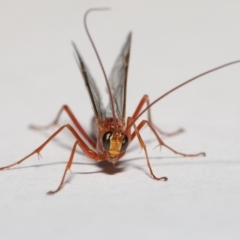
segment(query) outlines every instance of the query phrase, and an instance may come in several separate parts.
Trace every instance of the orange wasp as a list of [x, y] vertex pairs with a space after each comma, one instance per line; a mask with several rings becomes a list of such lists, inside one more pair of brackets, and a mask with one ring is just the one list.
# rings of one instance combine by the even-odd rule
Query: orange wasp
[[[204, 152], [193, 154], [185, 154], [177, 151], [165, 144], [159, 135], [174, 135], [180, 133], [181, 129], [173, 133], [165, 133], [155, 126], [151, 119], [150, 109], [153, 105], [172, 92], [202, 76], [233, 64], [240, 63], [240, 59], [220, 66], [200, 74], [182, 83], [164, 94], [150, 104], [148, 95], [144, 95], [140, 101], [132, 117], [125, 117], [126, 106], [127, 76], [130, 56], [131, 38], [130, 32], [125, 43], [115, 63], [109, 79], [107, 77], [98, 53], [88, 30], [86, 20], [89, 12], [94, 11], [105, 10], [107, 9], [89, 9], [84, 16], [84, 23], [85, 29], [96, 55], [102, 70], [106, 83], [109, 96], [109, 105], [104, 109], [99, 92], [95, 82], [74, 43], [73, 44], [75, 51], [77, 61], [89, 94], [94, 112], [94, 121], [96, 132], [96, 142], [87, 134], [70, 109], [66, 104], [62, 107], [53, 123], [45, 127], [36, 127], [32, 126], [33, 129], [41, 130], [46, 129], [58, 123], [61, 114], [64, 110], [68, 114], [74, 125], [74, 127], [69, 124], [64, 125], [56, 131], [41, 145], [28, 155], [16, 162], [7, 166], [0, 168], [0, 170], [8, 169], [23, 162], [31, 156], [35, 154], [40, 155], [41, 150], [59, 133], [66, 128], [72, 133], [76, 140], [72, 148], [70, 157], [68, 161], [60, 183], [56, 190], [47, 192], [52, 195], [57, 192], [63, 187], [66, 174], [71, 167], [77, 146], [79, 146], [86, 156], [96, 161], [101, 161], [106, 160], [111, 163], [115, 164], [126, 152], [127, 148], [132, 140], [137, 137], [141, 148], [144, 150], [149, 170], [153, 179], [166, 181], [168, 177], [156, 177], [151, 167], [146, 146], [140, 134], [141, 129], [146, 125], [148, 126], [156, 138], [160, 146], [164, 146], [176, 154], [186, 157], [206, 156]], [[143, 120], [136, 126], [136, 120], [146, 112], [148, 113], [148, 120]]]

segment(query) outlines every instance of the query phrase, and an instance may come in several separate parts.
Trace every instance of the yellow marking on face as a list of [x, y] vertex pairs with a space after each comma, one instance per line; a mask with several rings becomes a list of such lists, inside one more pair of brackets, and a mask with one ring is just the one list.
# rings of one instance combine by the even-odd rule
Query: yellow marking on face
[[115, 131], [112, 135], [112, 136], [110, 140], [110, 144], [109, 153], [111, 157], [113, 157], [119, 154], [122, 146], [122, 142], [123, 138], [122, 135], [123, 137], [122, 133], [116, 132]]

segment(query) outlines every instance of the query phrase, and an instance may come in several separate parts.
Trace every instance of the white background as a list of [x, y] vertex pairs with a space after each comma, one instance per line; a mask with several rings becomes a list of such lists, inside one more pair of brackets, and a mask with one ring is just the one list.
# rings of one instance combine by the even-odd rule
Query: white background
[[[180, 239], [238, 239], [240, 234], [240, 129], [239, 125], [240, 115], [240, 64], [216, 72], [194, 82], [167, 97], [152, 108], [154, 122], [164, 130], [172, 131], [182, 126], [186, 129], [185, 133], [172, 138], [164, 138], [167, 144], [180, 151], [192, 153], [203, 151], [207, 152], [207, 157], [190, 159], [177, 156], [163, 148], [161, 152], [155, 147], [157, 143], [148, 129], [141, 133], [147, 144], [153, 169], [157, 176], [168, 176], [169, 182], [153, 181], [149, 174], [144, 154], [139, 147], [137, 141], [132, 142], [128, 152], [115, 168], [109, 163], [97, 164], [80, 153], [76, 154], [72, 168], [73, 176], [60, 192], [53, 196], [44, 194], [49, 190], [53, 190], [58, 186], [74, 140], [66, 130], [43, 150], [41, 162], [34, 156], [15, 169], [0, 172], [0, 239]], [[111, 7], [112, 11], [90, 13], [88, 24], [108, 74], [129, 30], [133, 32], [133, 36], [128, 84], [127, 114], [132, 113], [143, 94], [149, 94], [151, 101], [183, 81], [209, 69], [230, 61], [240, 59], [240, 4], [238, 0], [214, 1], [159, 1], [155, 0], [101, 1], [58, 1], [0, 1], [0, 167], [12, 163], [29, 153], [42, 143], [55, 129], [42, 133], [29, 130], [27, 126], [31, 123], [43, 125], [51, 122], [63, 104], [68, 104], [74, 112], [83, 126], [89, 132], [92, 110], [88, 95], [73, 56], [71, 41], [75, 41], [104, 96], [104, 100], [107, 100], [105, 83], [97, 61], [83, 27], [83, 16], [85, 11], [91, 7]], [[61, 124], [70, 122], [67, 116], [63, 115]]]

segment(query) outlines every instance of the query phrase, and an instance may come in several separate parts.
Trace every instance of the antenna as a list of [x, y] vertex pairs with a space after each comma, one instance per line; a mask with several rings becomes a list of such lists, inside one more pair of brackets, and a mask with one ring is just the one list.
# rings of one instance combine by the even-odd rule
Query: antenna
[[144, 113], [155, 104], [162, 99], [171, 93], [185, 85], [203, 76], [216, 71], [218, 70], [226, 67], [232, 65], [239, 63], [240, 63], [240, 60], [236, 60], [219, 66], [215, 68], [213, 68], [194, 77], [188, 80], [173, 88], [155, 100], [139, 113], [139, 114], [132, 122], [129, 127], [131, 127], [136, 120]]
[[87, 11], [84, 16], [84, 26], [88, 37], [91, 43], [97, 58], [103, 73], [109, 94], [110, 99], [110, 103], [113, 115], [114, 125], [115, 130], [116, 128], [116, 121], [115, 110], [113, 98], [112, 92], [108, 81], [107, 76], [105, 71], [101, 60], [95, 45], [88, 29], [87, 22], [87, 17], [90, 12], [95, 11], [101, 11], [110, 10], [110, 8], [92, 8], [88, 10]]

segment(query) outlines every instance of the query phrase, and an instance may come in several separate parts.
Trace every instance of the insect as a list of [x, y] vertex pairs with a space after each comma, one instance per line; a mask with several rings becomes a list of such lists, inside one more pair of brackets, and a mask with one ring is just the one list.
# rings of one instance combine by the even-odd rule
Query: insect
[[[173, 135], [182, 131], [181, 129], [173, 133], [168, 134], [163, 132], [152, 122], [150, 110], [153, 105], [171, 93], [185, 85], [203, 76], [220, 69], [240, 62], [240, 60], [234, 61], [217, 67], [200, 74], [186, 81], [172, 89], [150, 103], [148, 95], [144, 95], [140, 101], [135, 111], [132, 116], [126, 118], [125, 114], [126, 110], [127, 80], [130, 55], [131, 39], [131, 32], [127, 37], [126, 41], [115, 63], [109, 79], [107, 77], [98, 53], [87, 26], [87, 17], [89, 13], [93, 11], [105, 10], [107, 9], [89, 9], [84, 16], [84, 24], [86, 32], [94, 50], [102, 70], [106, 83], [109, 96], [109, 105], [104, 109], [98, 88], [77, 48], [73, 42], [73, 47], [75, 51], [77, 62], [88, 91], [91, 101], [94, 113], [94, 123], [96, 127], [96, 141], [93, 140], [85, 131], [74, 115], [69, 107], [65, 105], [61, 108], [55, 120], [49, 125], [45, 127], [31, 127], [38, 130], [46, 129], [57, 124], [63, 111], [65, 111], [73, 122], [73, 126], [69, 124], [63, 125], [56, 131], [41, 145], [32, 152], [20, 160], [7, 166], [0, 168], [0, 170], [8, 169], [23, 162], [31, 156], [35, 154], [39, 155], [41, 151], [58, 133], [67, 128], [72, 134], [76, 140], [72, 147], [71, 153], [59, 185], [54, 191], [49, 191], [48, 194], [53, 194], [59, 191], [63, 187], [66, 174], [70, 170], [77, 147], [80, 147], [84, 154], [88, 157], [96, 161], [101, 161], [106, 160], [111, 163], [115, 164], [119, 159], [123, 157], [130, 143], [136, 138], [139, 142], [140, 146], [144, 151], [148, 167], [151, 175], [153, 179], [166, 181], [168, 177], [158, 177], [153, 173], [146, 146], [140, 134], [141, 129], [146, 125], [148, 126], [157, 140], [159, 145], [167, 148], [174, 153], [186, 157], [206, 156], [204, 152], [193, 154], [187, 154], [179, 152], [170, 147], [161, 139], [160, 135]], [[137, 126], [136, 122], [146, 111], [148, 114], [148, 120], [142, 120]]]

